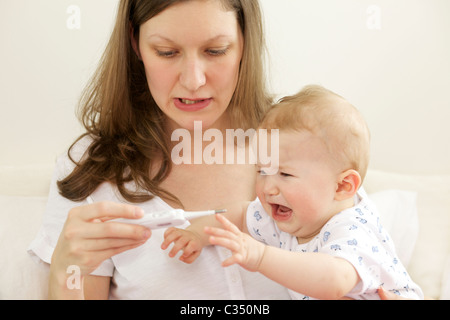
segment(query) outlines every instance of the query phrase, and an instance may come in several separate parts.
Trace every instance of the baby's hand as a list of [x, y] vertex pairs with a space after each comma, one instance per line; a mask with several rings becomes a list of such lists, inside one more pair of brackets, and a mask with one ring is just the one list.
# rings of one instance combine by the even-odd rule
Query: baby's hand
[[202, 241], [198, 235], [191, 231], [170, 227], [164, 234], [164, 240], [161, 246], [163, 250], [167, 249], [172, 242], [174, 245], [169, 253], [169, 257], [173, 257], [181, 250], [183, 250], [183, 254], [180, 256], [179, 260], [189, 264], [195, 261], [200, 254], [203, 247]]
[[226, 267], [236, 263], [250, 271], [258, 271], [262, 259], [265, 251], [265, 245], [262, 243], [254, 239], [249, 235], [240, 231], [237, 226], [232, 223], [221, 214], [217, 214], [216, 219], [223, 225], [223, 229], [221, 228], [205, 227], [205, 232], [211, 236], [209, 239], [210, 243], [214, 245], [218, 245], [229, 249], [232, 253], [231, 257], [222, 262], [222, 266]]

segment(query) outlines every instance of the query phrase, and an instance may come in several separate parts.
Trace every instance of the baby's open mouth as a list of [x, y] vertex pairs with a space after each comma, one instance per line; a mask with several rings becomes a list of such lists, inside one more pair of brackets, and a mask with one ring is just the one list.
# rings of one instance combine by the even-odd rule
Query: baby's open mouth
[[272, 208], [272, 218], [275, 220], [280, 221], [287, 220], [291, 217], [292, 213], [292, 209], [288, 207], [278, 204], [270, 204]]

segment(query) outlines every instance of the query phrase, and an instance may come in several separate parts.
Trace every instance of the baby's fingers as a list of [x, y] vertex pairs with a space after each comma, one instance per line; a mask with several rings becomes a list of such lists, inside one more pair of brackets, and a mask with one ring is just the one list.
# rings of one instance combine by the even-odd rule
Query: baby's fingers
[[235, 234], [239, 234], [240, 232], [239, 228], [231, 222], [224, 216], [221, 214], [216, 214], [216, 218], [224, 227], [227, 230], [234, 233]]
[[187, 245], [189, 241], [190, 240], [184, 237], [180, 237], [179, 239], [175, 241], [173, 246], [169, 254], [170, 257], [175, 257], [180, 250], [184, 249]]
[[197, 251], [196, 251], [188, 253], [186, 251], [180, 256], [179, 260], [185, 263], [190, 264], [194, 262], [200, 254], [201, 252], [201, 250]]
[[181, 235], [178, 231], [177, 233], [178, 229], [173, 227], [172, 227], [168, 229], [167, 229], [164, 234], [164, 240], [162, 244], [161, 245], [161, 249], [165, 250], [166, 249], [168, 248], [170, 244], [178, 239]]
[[242, 255], [238, 254], [233, 254], [233, 255], [222, 262], [222, 266], [225, 267], [232, 266], [230, 265], [237, 264], [241, 264], [242, 260]]
[[209, 227], [205, 227], [204, 230], [205, 233], [214, 236], [219, 237], [234, 238], [235, 236], [233, 233], [227, 230], [221, 228]]
[[161, 245], [161, 249], [166, 250], [172, 242], [174, 244], [169, 254], [170, 257], [174, 257], [183, 247], [185, 247], [188, 241], [185, 237], [182, 236], [182, 232], [178, 229], [173, 227], [168, 229], [167, 229], [164, 234], [164, 240], [162, 244]]
[[198, 252], [200, 252], [202, 248], [197, 242], [193, 241], [188, 241], [185, 246], [183, 250], [183, 255], [180, 257], [186, 258], [192, 255], [194, 255]]
[[240, 245], [235, 239], [227, 238], [229, 237], [214, 236], [214, 235], [209, 238], [209, 242], [213, 245], [216, 245], [221, 246], [232, 251], [232, 252], [236, 252], [240, 250]]
[[213, 245], [217, 245], [222, 246], [230, 250], [235, 251], [239, 249], [239, 245], [237, 241], [237, 235], [236, 235], [229, 231], [220, 228], [210, 227], [205, 227], [204, 232], [211, 235], [210, 239], [209, 237], [209, 242]]

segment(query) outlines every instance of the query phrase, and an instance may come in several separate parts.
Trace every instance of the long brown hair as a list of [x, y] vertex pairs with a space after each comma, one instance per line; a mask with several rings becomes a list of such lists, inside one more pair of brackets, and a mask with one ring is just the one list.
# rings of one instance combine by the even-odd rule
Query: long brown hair
[[[131, 35], [138, 39], [139, 27], [151, 18], [177, 2], [187, 0], [120, 0], [115, 27], [97, 70], [82, 94], [79, 107], [79, 118], [87, 131], [73, 143], [68, 152], [70, 158], [77, 165], [67, 177], [57, 182], [61, 195], [73, 201], [81, 201], [91, 194], [103, 181], [115, 184], [124, 199], [135, 203], [149, 201], [154, 195], [178, 201], [175, 196], [159, 187], [160, 183], [169, 175], [172, 165], [170, 154], [168, 135], [164, 128], [165, 116], [153, 100], [149, 90], [143, 64], [133, 50], [131, 43]], [[221, 0], [226, 9], [236, 12], [237, 18], [244, 36], [244, 47], [237, 87], [227, 110], [235, 128], [247, 129], [256, 127], [265, 112], [270, 106], [271, 100], [266, 91], [263, 67], [264, 42], [261, 11], [257, 0]], [[85, 136], [90, 136], [93, 140], [80, 162], [70, 157], [70, 152], [76, 143]], [[159, 169], [155, 176], [150, 177], [150, 166], [158, 159]], [[126, 184], [132, 181], [137, 185], [133, 190], [127, 189]]]

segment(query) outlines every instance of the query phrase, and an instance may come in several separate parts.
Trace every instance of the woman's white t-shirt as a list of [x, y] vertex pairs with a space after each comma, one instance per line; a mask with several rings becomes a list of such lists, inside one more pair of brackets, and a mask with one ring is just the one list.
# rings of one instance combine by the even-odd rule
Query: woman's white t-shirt
[[[119, 254], [103, 262], [92, 274], [111, 277], [110, 299], [209, 299], [213, 300], [228, 299], [289, 299], [289, 294], [285, 288], [257, 273], [251, 273], [236, 265], [224, 269], [220, 263], [229, 255], [229, 251], [223, 248], [213, 246], [205, 247], [200, 255], [194, 263], [188, 264], [179, 261], [177, 257], [169, 258], [168, 251], [163, 251], [160, 247], [163, 241], [163, 236], [165, 229], [153, 230], [151, 238], [140, 247]], [[115, 187], [108, 183], [104, 183], [87, 199], [83, 202], [73, 202], [63, 197], [59, 194], [56, 182], [71, 172], [75, 166], [66, 154], [58, 158], [50, 188], [48, 202], [43, 223], [38, 234], [29, 247], [28, 251], [31, 255], [49, 263], [68, 213], [71, 208], [89, 203], [103, 201], [125, 202]], [[158, 196], [149, 201], [138, 205], [147, 213], [173, 209]], [[91, 142], [91, 138], [84, 138], [77, 143], [71, 153], [73, 159], [80, 159]], [[186, 222], [181, 228], [186, 228], [190, 224]]]

